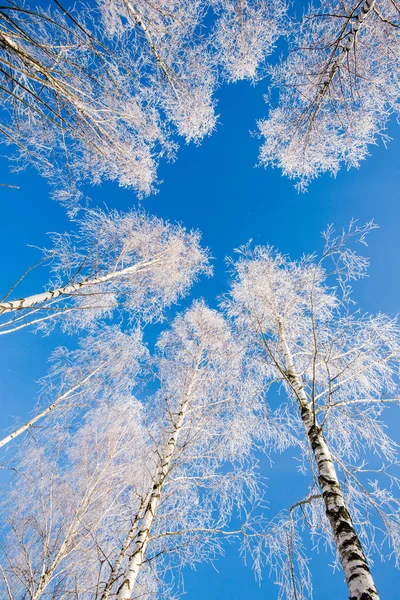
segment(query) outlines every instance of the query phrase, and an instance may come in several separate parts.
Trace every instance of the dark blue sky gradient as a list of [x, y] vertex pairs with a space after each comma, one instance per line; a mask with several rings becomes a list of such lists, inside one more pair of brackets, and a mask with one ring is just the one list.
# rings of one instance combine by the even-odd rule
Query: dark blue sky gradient
[[[215, 258], [215, 277], [195, 284], [192, 297], [205, 297], [211, 305], [216, 306], [218, 296], [226, 291], [229, 283], [223, 258], [251, 238], [256, 242], [272, 244], [293, 258], [322, 249], [320, 233], [330, 222], [342, 228], [353, 216], [363, 222], [374, 218], [381, 228], [371, 234], [367, 251], [371, 259], [370, 277], [355, 285], [355, 296], [363, 312], [384, 312], [393, 316], [399, 311], [399, 246], [400, 132], [394, 122], [389, 131], [396, 139], [386, 149], [382, 146], [371, 148], [371, 154], [359, 170], [342, 171], [335, 180], [327, 175], [312, 183], [308, 194], [298, 195], [291, 182], [283, 178], [277, 170], [256, 168], [259, 141], [248, 133], [256, 128], [256, 119], [265, 116], [267, 111], [263, 99], [267, 84], [263, 83], [254, 88], [242, 83], [222, 89], [219, 95], [220, 123], [216, 132], [199, 147], [183, 145], [174, 164], [161, 164], [159, 194], [145, 200], [144, 205], [149, 212], [202, 231], [203, 239]], [[39, 259], [39, 253], [26, 245], [43, 246], [47, 244], [46, 232], [69, 230], [70, 226], [64, 210], [49, 198], [47, 184], [31, 169], [17, 175], [10, 174], [6, 159], [0, 160], [0, 183], [19, 185], [21, 190], [0, 188], [1, 208], [0, 295], [4, 293], [24, 269]], [[0, 338], [0, 406], [3, 430], [15, 422], [15, 417], [27, 415], [34, 407], [38, 379], [46, 373], [46, 362], [51, 351], [58, 344], [74, 346], [77, 340], [57, 332], [46, 338], [25, 331]], [[243, 598], [274, 599], [278, 592], [266, 570], [261, 587], [256, 583], [250, 568], [246, 569], [234, 546], [228, 546], [225, 557], [216, 564], [219, 574], [206, 564], [187, 574], [185, 588], [190, 600], [238, 600]], [[288, 507], [305, 493], [309, 482], [297, 472], [292, 449], [282, 457], [273, 457], [275, 463], [272, 469], [266, 459], [262, 459], [262, 472], [268, 479], [268, 496], [271, 518], [279, 509]], [[310, 553], [316, 599], [333, 600], [347, 597], [342, 574], [331, 570], [332, 556], [321, 549]], [[135, 195], [110, 183], [87, 191], [95, 205], [125, 210], [137, 203]], [[400, 600], [400, 576], [393, 563], [376, 563], [374, 571], [382, 599]], [[46, 282], [45, 273], [37, 269], [22, 285], [16, 296], [38, 292]], [[393, 408], [387, 411], [390, 430], [398, 441], [399, 409]]]

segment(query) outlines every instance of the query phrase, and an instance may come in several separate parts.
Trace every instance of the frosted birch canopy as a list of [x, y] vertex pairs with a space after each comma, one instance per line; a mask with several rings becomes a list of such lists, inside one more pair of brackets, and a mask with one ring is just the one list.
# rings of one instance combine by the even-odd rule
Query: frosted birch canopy
[[172, 146], [167, 140], [160, 115], [148, 96], [138, 83], [138, 68], [132, 61], [128, 51], [129, 45], [126, 39], [111, 41], [104, 38], [98, 25], [81, 14], [70, 15], [60, 8], [37, 9], [7, 1], [0, 11], [0, 100], [2, 125], [0, 131], [2, 141], [16, 147], [20, 164], [33, 163], [53, 183], [56, 197], [74, 211], [80, 198], [79, 183], [83, 179], [97, 184], [104, 179], [114, 180], [124, 187], [130, 187], [140, 193], [147, 194], [152, 190], [158, 158], [163, 152], [170, 153]]
[[203, 137], [213, 132], [217, 122], [215, 91], [223, 81], [249, 80], [253, 82], [265, 75], [266, 60], [272, 52], [284, 26], [284, 17], [287, 6], [283, 0], [242, 0], [238, 1], [200, 0], [185, 2], [178, 0], [155, 0], [157, 2], [120, 0], [99, 1], [104, 21], [110, 32], [116, 35], [130, 28], [135, 38], [138, 57], [147, 67], [145, 74], [159, 97], [161, 109], [175, 126], [178, 133], [188, 141], [200, 142]]
[[[18, 472], [12, 491], [13, 502], [3, 506], [3, 521], [2, 590], [9, 589], [16, 600], [28, 593], [31, 598], [63, 598], [67, 592], [71, 598], [155, 598], [170, 598], [174, 588], [180, 588], [182, 567], [204, 561], [213, 561], [222, 550], [221, 538], [241, 537], [250, 548], [249, 538], [263, 538], [255, 520], [249, 513], [252, 505], [262, 499], [261, 485], [256, 481], [257, 465], [250, 455], [266, 415], [253, 392], [253, 402], [243, 391], [243, 350], [235, 341], [224, 318], [201, 303], [196, 304], [175, 319], [170, 328], [162, 334], [150, 362], [160, 388], [140, 403], [125, 390], [108, 385], [108, 399], [105, 405], [102, 387], [94, 386], [90, 396], [98, 402], [86, 411], [83, 421], [60, 419], [54, 414], [20, 451]], [[240, 528], [228, 529], [232, 517], [240, 520]], [[126, 372], [123, 361], [117, 359], [114, 367]], [[106, 346], [107, 338], [97, 341]], [[90, 339], [85, 351], [90, 353]]]
[[[242, 393], [241, 377], [244, 354], [232, 336], [228, 325], [220, 314], [208, 308], [202, 303], [195, 303], [190, 309], [175, 318], [169, 329], [160, 336], [154, 360], [154, 368], [160, 383], [159, 391], [149, 400], [150, 413], [159, 415], [160, 420], [153, 423], [152, 436], [158, 449], [154, 464], [154, 476], [137, 531], [133, 538], [129, 556], [116, 588], [118, 600], [128, 600], [141, 593], [141, 579], [148, 569], [157, 574], [160, 582], [173, 584], [183, 566], [194, 565], [200, 561], [210, 561], [222, 551], [221, 537], [247, 536], [253, 532], [254, 523], [247, 522], [246, 511], [262, 497], [256, 478], [256, 466], [250, 454], [257, 437], [264, 412], [255, 399], [250, 403], [248, 394]], [[227, 527], [233, 515], [240, 519], [241, 527], [232, 531]], [[170, 592], [160, 589], [160, 598]]]
[[53, 184], [54, 194], [73, 214], [79, 207], [81, 182], [99, 183], [104, 180], [112, 180], [135, 191], [142, 196], [152, 192], [157, 179], [157, 167], [161, 157], [174, 158], [180, 139], [198, 143], [215, 129], [217, 121], [215, 92], [224, 80], [248, 79], [255, 81], [265, 74], [265, 64], [281, 32], [286, 5], [283, 0], [251, 0], [232, 2], [201, 0], [186, 3], [179, 0], [134, 1], [122, 0], [99, 1], [97, 7], [81, 3], [69, 11], [58, 2], [47, 8], [33, 8], [8, 1], [0, 10], [0, 78], [1, 140], [17, 149], [18, 165], [33, 163]]
[[[352, 600], [377, 599], [378, 595], [366, 558], [375, 552], [400, 560], [400, 505], [395, 467], [398, 460], [397, 446], [387, 434], [381, 416], [384, 406], [399, 403], [400, 330], [397, 321], [383, 315], [361, 315], [351, 306], [348, 285], [350, 280], [364, 275], [367, 262], [347, 246], [358, 240], [363, 241], [372, 224], [362, 227], [354, 225], [337, 237], [331, 228], [325, 235], [326, 245], [321, 257], [311, 256], [295, 262], [268, 247], [242, 247], [237, 263], [232, 263], [234, 281], [225, 306], [247, 343], [250, 353], [259, 357], [269, 371], [266, 381], [274, 377], [283, 384], [284, 394], [274, 398], [269, 391], [270, 403], [280, 402], [274, 413], [278, 420], [284, 422], [303, 449], [303, 470], [310, 473], [310, 492], [290, 509], [286, 522], [281, 514], [273, 524], [283, 541], [288, 530], [293, 544], [301, 542], [293, 527], [307, 527], [314, 538], [323, 537], [333, 549], [342, 566]], [[302, 548], [294, 550], [285, 543], [277, 544], [276, 540], [266, 548], [266, 558], [274, 570], [284, 598], [294, 599], [300, 595], [311, 597], [311, 586]], [[288, 576], [283, 567], [291, 551], [293, 560], [293, 576]], [[370, 451], [380, 458], [380, 467], [367, 466]]]
[[207, 10], [207, 3], [200, 0], [185, 3], [175, 0], [161, 0], [154, 3], [145, 1], [132, 2], [124, 0], [113, 0], [109, 2], [99, 2], [104, 23], [114, 38], [129, 32], [136, 63], [141, 65], [141, 76], [157, 99], [160, 108], [176, 128], [178, 134], [184, 137], [186, 141], [199, 141], [212, 132], [216, 124], [215, 101], [212, 97], [217, 83], [208, 46], [200, 32], [200, 28]]
[[[0, 102], [2, 122], [0, 133], [3, 142], [16, 148], [20, 166], [33, 162], [54, 186], [54, 194], [73, 213], [80, 207], [81, 183], [113, 180], [143, 196], [154, 191], [160, 158], [175, 158], [180, 141], [199, 143], [214, 131], [218, 123], [217, 94], [220, 85], [245, 80], [255, 84], [269, 72], [272, 83], [268, 95], [271, 106], [268, 117], [258, 123], [263, 141], [260, 164], [277, 166], [304, 191], [311, 180], [325, 171], [335, 175], [342, 166], [358, 166], [368, 153], [371, 145], [388, 139], [385, 132], [391, 115], [398, 115], [399, 93], [399, 5], [393, 0], [366, 0], [362, 2], [323, 1], [319, 6], [310, 6], [300, 22], [288, 17], [285, 0], [155, 0], [122, 0], [98, 1], [95, 7], [79, 4], [71, 12], [60, 5], [45, 10], [19, 6], [8, 0], [0, 10]], [[288, 53], [278, 64], [267, 64], [280, 37], [287, 35]]]
[[214, 4], [221, 13], [214, 32], [214, 43], [217, 53], [218, 62], [222, 71], [223, 78], [230, 82], [236, 82], [242, 80], [250, 80], [253, 84], [266, 75], [267, 67], [266, 59], [271, 53], [277, 39], [281, 36], [285, 29], [286, 3], [277, 1], [267, 2], [260, 0], [249, 2], [245, 1], [217, 0]]
[[385, 132], [391, 115], [399, 115], [399, 69], [400, 61], [399, 6], [396, 0], [366, 0], [362, 2], [337, 2], [333, 0], [310, 6], [299, 24], [292, 23], [288, 40], [289, 50], [287, 57], [271, 71], [273, 87], [280, 93], [276, 106], [272, 105], [267, 119], [260, 121], [259, 128], [264, 140], [260, 156], [261, 164], [279, 167], [284, 174], [297, 181], [299, 189], [305, 189], [310, 181], [325, 171], [335, 175], [341, 167], [357, 167], [368, 154], [371, 145], [388, 139]]
[[[151, 321], [161, 318], [163, 310], [185, 294], [200, 274], [210, 274], [208, 251], [200, 247], [200, 236], [198, 232], [188, 232], [180, 225], [172, 225], [138, 210], [125, 213], [95, 210], [86, 212], [78, 224], [78, 232], [74, 234], [52, 234], [53, 248], [43, 253], [50, 264], [53, 275], [48, 291], [14, 301], [6, 299], [14, 288], [9, 292], [0, 304], [0, 313], [9, 318], [0, 325], [0, 335], [12, 332], [27, 326], [45, 327], [52, 326], [59, 320], [63, 329], [68, 331], [94, 327], [99, 319], [110, 317], [116, 308], [124, 309], [132, 319]], [[9, 320], [10, 313], [16, 315]]]

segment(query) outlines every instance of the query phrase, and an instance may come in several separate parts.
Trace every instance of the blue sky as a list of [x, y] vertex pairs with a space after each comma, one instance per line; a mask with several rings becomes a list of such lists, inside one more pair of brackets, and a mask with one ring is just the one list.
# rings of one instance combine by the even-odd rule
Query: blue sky
[[[398, 313], [400, 290], [399, 267], [400, 250], [399, 237], [400, 131], [394, 122], [388, 130], [395, 138], [386, 149], [381, 146], [371, 148], [371, 155], [358, 170], [342, 171], [335, 180], [327, 175], [312, 183], [308, 194], [298, 195], [291, 182], [283, 178], [277, 170], [256, 168], [259, 141], [248, 132], [256, 129], [256, 119], [267, 115], [263, 98], [267, 85], [263, 83], [256, 87], [240, 84], [221, 89], [219, 96], [220, 123], [216, 132], [200, 146], [182, 146], [175, 164], [161, 164], [159, 193], [143, 201], [147, 210], [167, 219], [179, 221], [189, 228], [199, 228], [215, 259], [215, 277], [195, 284], [192, 297], [203, 297], [215, 307], [219, 295], [228, 289], [229, 280], [223, 258], [251, 238], [257, 243], [268, 243], [294, 258], [321, 248], [320, 232], [331, 222], [342, 228], [353, 216], [363, 222], [374, 218], [381, 227], [370, 236], [367, 252], [371, 260], [370, 277], [355, 285], [355, 296], [363, 312], [383, 312], [393, 316]], [[19, 174], [10, 174], [6, 159], [0, 159], [0, 183], [19, 185], [19, 190], [0, 188], [1, 210], [0, 294], [4, 293], [25, 268], [37, 260], [40, 253], [27, 245], [42, 246], [47, 245], [46, 232], [68, 230], [70, 226], [64, 210], [50, 199], [47, 185], [31, 168]], [[3, 430], [32, 410], [37, 390], [36, 381], [45, 374], [48, 355], [57, 344], [75, 345], [77, 341], [57, 332], [46, 338], [25, 331], [0, 338], [0, 406]], [[246, 569], [235, 548], [229, 547], [225, 558], [216, 563], [220, 574], [205, 564], [187, 575], [185, 587], [189, 599], [237, 599], [245, 597], [274, 599], [278, 594], [266, 571], [261, 587], [256, 583], [250, 568]], [[263, 470], [268, 479], [268, 497], [271, 515], [300, 498], [308, 483], [296, 471], [289, 451], [282, 459], [277, 459], [273, 470], [263, 461]], [[311, 553], [315, 598], [330, 600], [348, 597], [341, 573], [331, 573], [332, 557], [322, 550]], [[93, 204], [126, 210], [137, 202], [135, 195], [112, 184], [86, 190]], [[374, 573], [382, 598], [400, 600], [400, 576], [392, 563], [376, 563]], [[45, 274], [38, 270], [28, 277], [17, 296], [38, 292], [45, 283]], [[392, 432], [395, 437], [400, 423], [399, 408], [388, 412]], [[287, 483], [282, 485], [283, 474]]]

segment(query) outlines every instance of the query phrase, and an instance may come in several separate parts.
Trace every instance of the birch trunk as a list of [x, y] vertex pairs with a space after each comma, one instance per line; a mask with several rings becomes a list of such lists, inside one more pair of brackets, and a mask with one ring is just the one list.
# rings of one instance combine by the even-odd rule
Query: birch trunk
[[[91, 480], [78, 505], [73, 519], [65, 534], [64, 538], [57, 553], [53, 559], [48, 553], [49, 546], [46, 542], [45, 551], [43, 554], [43, 566], [36, 590], [28, 592], [30, 600], [40, 600], [44, 594], [50, 596], [46, 591], [54, 576], [61, 562], [76, 548], [79, 543], [77, 540], [78, 533], [83, 531], [82, 526], [82, 522], [86, 512], [90, 506], [93, 497], [98, 490], [98, 486], [105, 476], [105, 471], [109, 465], [109, 461], [112, 457], [109, 457], [101, 469], [96, 471], [95, 477]], [[90, 533], [86, 528], [85, 535], [90, 535]], [[98, 521], [102, 518], [103, 514], [99, 514]], [[50, 514], [49, 522], [52, 522]]]
[[133, 6], [130, 1], [124, 0], [124, 3], [127, 8], [129, 14], [131, 14], [134, 21], [142, 30], [158, 65], [161, 69], [171, 85], [177, 97], [178, 97], [175, 86], [172, 80], [170, 75], [169, 70], [165, 64], [155, 44], [148, 28], [144, 22], [141, 16]]
[[319, 483], [325, 505], [325, 511], [331, 526], [336, 547], [344, 572], [350, 595], [349, 600], [380, 600], [360, 541], [354, 527], [342, 493], [334, 464], [322, 431], [315, 420], [312, 404], [307, 397], [301, 378], [297, 373], [285, 336], [281, 322], [278, 326], [281, 345], [284, 352], [286, 376], [299, 402], [301, 415], [317, 467]]
[[322, 84], [318, 96], [322, 98], [327, 90], [329, 86], [355, 44], [357, 34], [368, 16], [375, 6], [377, 0], [365, 0], [353, 23], [349, 32], [347, 35], [347, 40], [345, 45], [339, 45], [338, 47], [341, 51], [334, 61], [332, 66], [327, 75], [327, 79]]
[[186, 392], [176, 420], [173, 424], [173, 430], [163, 453], [160, 466], [157, 469], [154, 475], [151, 487], [151, 494], [143, 515], [132, 553], [129, 559], [123, 582], [119, 588], [117, 594], [117, 600], [131, 600], [133, 590], [143, 563], [150, 537], [150, 533], [156, 514], [157, 509], [160, 502], [162, 489], [165, 481], [168, 475], [171, 463], [176, 447], [180, 431], [183, 425], [196, 375], [199, 362]]
[[142, 510], [147, 504], [150, 498], [150, 491], [145, 498], [144, 502], [141, 505], [133, 521], [130, 529], [123, 543], [117, 558], [115, 562], [106, 584], [100, 600], [108, 600], [111, 590], [113, 585], [117, 579], [120, 566], [125, 555], [136, 534], [139, 522], [142, 517]]
[[0, 314], [34, 307], [39, 304], [43, 304], [62, 296], [72, 295], [84, 288], [94, 285], [107, 282], [120, 277], [142, 271], [151, 265], [159, 261], [159, 257], [148, 261], [144, 261], [118, 271], [113, 271], [105, 275], [99, 277], [87, 278], [77, 283], [68, 285], [52, 290], [47, 291], [24, 298], [0, 303]]
[[81, 387], [103, 367], [104, 363], [92, 371], [89, 375], [56, 399], [55, 401], [34, 417], [29, 421], [12, 432], [12, 433], [0, 440], [0, 448], [2, 447], [29, 429], [37, 422], [52, 412], [61, 401], [67, 399], [70, 395]]

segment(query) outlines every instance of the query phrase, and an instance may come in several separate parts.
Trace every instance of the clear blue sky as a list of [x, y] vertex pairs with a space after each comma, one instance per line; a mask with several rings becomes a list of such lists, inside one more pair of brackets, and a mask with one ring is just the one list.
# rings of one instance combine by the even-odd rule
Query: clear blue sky
[[[251, 238], [258, 243], [270, 243], [294, 258], [321, 248], [320, 232], [332, 221], [339, 228], [347, 225], [352, 216], [364, 221], [374, 218], [381, 228], [370, 236], [368, 252], [371, 259], [370, 277], [356, 285], [355, 294], [362, 311], [373, 312], [381, 311], [394, 316], [398, 312], [400, 287], [399, 270], [400, 246], [399, 242], [400, 130], [395, 122], [389, 132], [396, 138], [386, 148], [375, 147], [360, 169], [340, 173], [336, 179], [325, 176], [313, 183], [306, 195], [298, 195], [291, 182], [283, 178], [277, 170], [256, 168], [259, 141], [248, 134], [256, 129], [256, 119], [266, 115], [263, 99], [267, 84], [263, 83], [254, 88], [242, 83], [222, 89], [219, 95], [220, 124], [217, 131], [199, 147], [183, 145], [174, 164], [161, 164], [159, 194], [144, 201], [145, 209], [167, 219], [180, 221], [188, 227], [200, 229], [215, 258], [215, 277], [196, 284], [192, 297], [204, 296], [211, 305], [216, 305], [216, 297], [227, 289], [228, 280], [223, 258]], [[4, 293], [25, 268], [37, 260], [39, 253], [27, 245], [42, 246], [47, 245], [46, 232], [70, 229], [64, 210], [49, 198], [47, 184], [31, 169], [17, 175], [10, 174], [6, 160], [0, 159], [0, 183], [19, 185], [21, 190], [0, 188], [1, 208], [0, 294]], [[56, 333], [46, 339], [25, 331], [0, 338], [0, 406], [3, 430], [33, 409], [37, 388], [35, 382], [46, 373], [46, 362], [50, 352], [57, 344], [76, 345], [76, 340]], [[229, 547], [225, 558], [217, 563], [219, 574], [207, 565], [187, 574], [185, 589], [190, 600], [238, 600], [244, 597], [274, 600], [278, 592], [266, 573], [261, 587], [255, 582], [251, 570], [245, 568], [234, 547]], [[265, 462], [263, 472], [269, 478], [270, 515], [299, 499], [308, 483], [297, 473], [289, 450], [286, 456], [277, 460], [272, 471]], [[332, 557], [321, 550], [311, 554], [315, 599], [334, 600], [348, 597], [341, 573], [331, 573]], [[135, 195], [110, 183], [87, 191], [94, 204], [126, 210], [137, 202]], [[392, 563], [377, 563], [373, 569], [382, 599], [400, 600], [400, 575]], [[39, 291], [46, 281], [39, 271], [29, 277], [17, 295]], [[400, 409], [390, 409], [391, 432], [399, 439]], [[282, 486], [283, 474], [289, 484]]]

